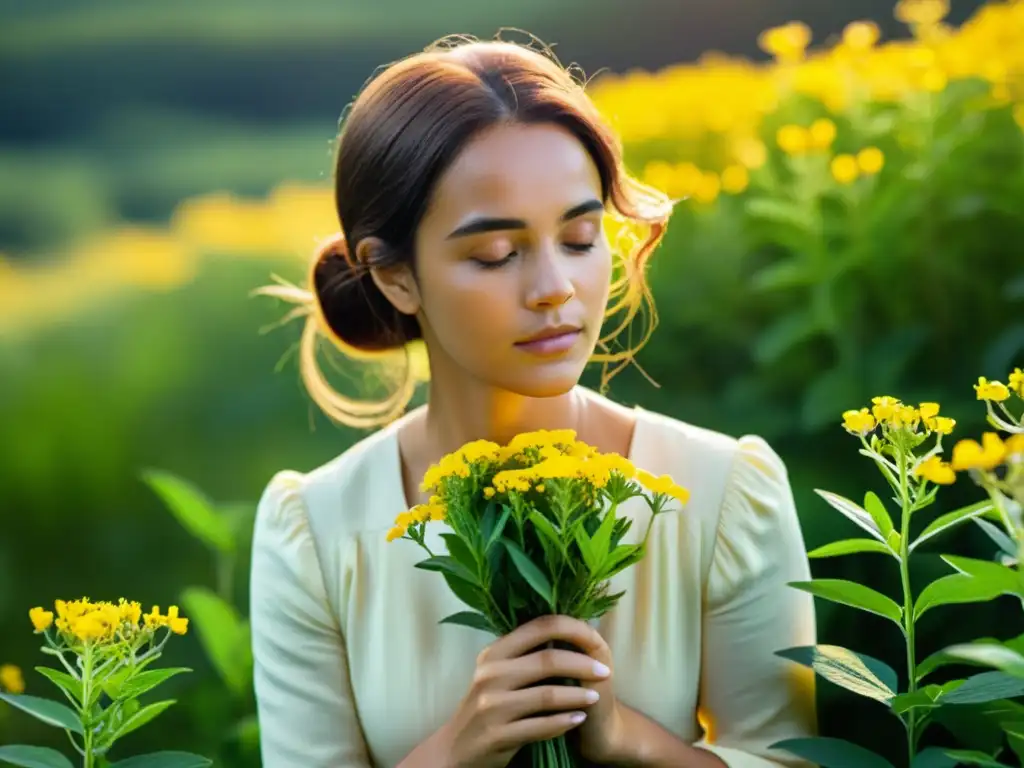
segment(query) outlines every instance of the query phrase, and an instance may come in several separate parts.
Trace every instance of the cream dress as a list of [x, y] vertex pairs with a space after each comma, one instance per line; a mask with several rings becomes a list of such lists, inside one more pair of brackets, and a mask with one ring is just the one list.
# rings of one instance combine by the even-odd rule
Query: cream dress
[[[412, 541], [385, 542], [385, 533], [406, 506], [395, 423], [369, 436], [336, 459], [306, 474], [284, 470], [271, 479], [259, 503], [254, 537], [251, 588], [252, 641], [264, 768], [392, 768], [452, 715], [468, 687], [478, 652], [495, 638], [475, 629], [437, 623], [446, 615], [465, 609], [438, 574], [413, 568], [426, 554]], [[779, 739], [814, 734], [814, 684], [810, 672], [774, 655], [775, 650], [816, 642], [813, 598], [785, 584], [809, 578], [808, 562], [784, 463], [762, 439], [748, 435], [738, 440], [639, 409], [629, 457], [640, 469], [671, 475], [693, 495], [684, 511], [666, 513], [656, 519], [645, 560], [614, 577], [613, 589], [627, 592], [616, 608], [597, 623], [614, 656], [614, 687], [619, 698], [687, 741], [712, 751], [732, 768], [764, 768], [798, 762], [768, 746]], [[636, 518], [626, 541], [643, 535], [649, 510], [636, 498], [627, 513]], [[430, 549], [443, 552], [442, 524], [434, 524]]]

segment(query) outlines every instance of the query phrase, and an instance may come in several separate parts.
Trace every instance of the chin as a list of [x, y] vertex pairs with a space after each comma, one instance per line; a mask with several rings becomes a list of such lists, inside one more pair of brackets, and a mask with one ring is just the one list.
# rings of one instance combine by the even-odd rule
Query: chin
[[520, 375], [493, 382], [495, 386], [524, 397], [540, 399], [565, 395], [578, 385], [583, 372], [582, 367], [576, 364], [563, 363], [549, 366], [539, 366], [531, 370], [517, 371]]

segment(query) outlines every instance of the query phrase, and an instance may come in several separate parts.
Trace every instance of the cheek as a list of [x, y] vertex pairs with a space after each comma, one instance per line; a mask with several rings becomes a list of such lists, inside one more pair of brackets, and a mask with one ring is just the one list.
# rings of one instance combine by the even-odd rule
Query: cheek
[[603, 313], [607, 304], [612, 274], [612, 257], [610, 251], [605, 247], [594, 251], [585, 258], [580, 260], [576, 277], [574, 281], [579, 298], [583, 301], [591, 313]]
[[423, 311], [428, 322], [441, 343], [448, 348], [460, 347], [505, 336], [514, 331], [518, 310], [517, 286], [499, 271], [487, 272], [466, 264], [456, 266], [422, 286]]

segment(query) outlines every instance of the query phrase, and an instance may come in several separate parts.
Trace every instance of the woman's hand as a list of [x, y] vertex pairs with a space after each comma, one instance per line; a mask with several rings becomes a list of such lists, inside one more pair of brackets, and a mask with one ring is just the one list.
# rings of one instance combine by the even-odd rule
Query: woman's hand
[[[565, 616], [545, 616], [530, 622], [495, 641], [479, 655], [471, 685], [451, 720], [403, 761], [402, 767], [426, 765], [450, 768], [504, 768], [522, 746], [562, 735], [587, 721], [587, 713], [597, 711], [599, 722], [608, 720], [608, 707], [598, 698], [610, 673], [610, 654], [604, 653], [599, 659], [585, 653], [542, 647], [553, 641], [563, 641], [584, 650], [607, 647], [596, 632], [585, 623]], [[560, 678], [580, 680], [581, 686], [536, 683]]]

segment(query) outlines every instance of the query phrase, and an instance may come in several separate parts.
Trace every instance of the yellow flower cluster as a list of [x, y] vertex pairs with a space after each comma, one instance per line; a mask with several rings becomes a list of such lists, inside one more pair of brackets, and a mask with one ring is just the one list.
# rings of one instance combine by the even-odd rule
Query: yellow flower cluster
[[989, 471], [1009, 461], [1024, 462], [1024, 434], [1015, 434], [1004, 440], [996, 433], [988, 432], [983, 434], [981, 443], [970, 439], [961, 440], [954, 446], [951, 463], [952, 469], [956, 471], [976, 470]]
[[914, 432], [922, 425], [926, 431], [946, 435], [950, 434], [955, 427], [956, 420], [939, 415], [940, 407], [938, 403], [924, 402], [915, 408], [889, 396], [879, 396], [872, 399], [873, 404], [870, 410], [866, 407], [856, 410], [849, 410], [843, 413], [843, 427], [852, 434], [866, 436], [879, 426], [887, 427], [891, 429], [907, 429]]
[[1024, 400], [1024, 370], [1018, 367], [1009, 376], [1009, 385], [1004, 384], [998, 381], [989, 381], [984, 377], [979, 377], [978, 382], [974, 387], [978, 400], [998, 402], [1002, 402], [1009, 399], [1011, 393]]
[[0, 691], [12, 694], [20, 694], [24, 692], [25, 688], [25, 683], [22, 671], [19, 667], [9, 664], [0, 665]]
[[[505, 446], [489, 441], [475, 441], [444, 457], [426, 472], [420, 489], [425, 492], [436, 491], [427, 504], [419, 505], [398, 515], [385, 537], [389, 542], [404, 537], [411, 525], [446, 519], [447, 509], [441, 495], [447, 480], [469, 478], [472, 474], [484, 479], [490, 471], [495, 471], [483, 493], [486, 498], [511, 492], [525, 493], [532, 492], [543, 493], [547, 490], [546, 481], [558, 479], [582, 480], [595, 489], [604, 488], [616, 474], [627, 480], [634, 479], [652, 493], [670, 497], [685, 505], [689, 498], [689, 492], [675, 483], [668, 475], [658, 477], [637, 468], [627, 459], [617, 454], [602, 454], [588, 444], [578, 441], [574, 430], [539, 430], [518, 435]], [[510, 462], [514, 465], [510, 468], [498, 469]]]
[[166, 615], [161, 615], [159, 607], [155, 605], [150, 613], [143, 615], [141, 605], [121, 598], [117, 604], [106, 602], [93, 602], [85, 598], [74, 601], [55, 600], [56, 619], [53, 612], [40, 607], [32, 608], [28, 613], [35, 632], [44, 632], [54, 625], [59, 632], [70, 641], [110, 643], [133, 638], [141, 632], [150, 631], [165, 627], [175, 634], [184, 635], [187, 631], [188, 619], [181, 617], [177, 606], [171, 606]]
[[954, 483], [956, 479], [956, 475], [954, 470], [949, 463], [942, 461], [940, 457], [936, 456], [931, 456], [919, 465], [914, 472], [915, 475], [933, 483], [941, 485], [949, 485]]
[[[651, 158], [641, 173], [645, 181], [674, 197], [692, 196], [697, 201], [711, 201], [722, 191], [736, 193], [747, 187], [746, 172], [762, 167], [767, 153], [761, 136], [763, 124], [791, 97], [808, 97], [819, 102], [826, 115], [806, 126], [789, 123], [776, 131], [774, 140], [783, 153], [792, 156], [829, 150], [837, 138], [836, 122], [853, 126], [854, 136], [873, 103], [913, 103], [945, 89], [953, 81], [975, 79], [988, 86], [988, 107], [1007, 107], [1024, 128], [1024, 92], [1018, 87], [1024, 74], [1024, 0], [988, 3], [959, 28], [945, 24], [949, 0], [902, 0], [895, 7], [895, 17], [910, 27], [914, 38], [880, 43], [879, 25], [869, 21], [852, 22], [832, 46], [812, 51], [812, 30], [798, 21], [762, 32], [757, 42], [774, 60], [766, 64], [711, 53], [695, 63], [671, 66], [656, 73], [637, 71], [598, 78], [590, 90], [597, 104], [623, 137], [625, 144], [663, 147], [676, 156]], [[830, 162], [835, 182], [845, 184], [880, 172], [885, 160], [879, 148], [869, 147], [854, 154], [837, 154]], [[726, 173], [744, 182], [726, 186]]]

